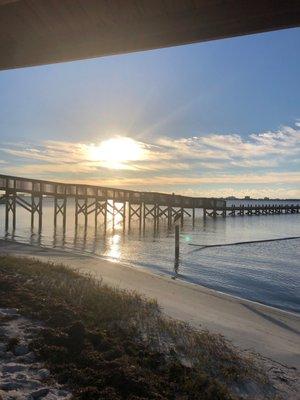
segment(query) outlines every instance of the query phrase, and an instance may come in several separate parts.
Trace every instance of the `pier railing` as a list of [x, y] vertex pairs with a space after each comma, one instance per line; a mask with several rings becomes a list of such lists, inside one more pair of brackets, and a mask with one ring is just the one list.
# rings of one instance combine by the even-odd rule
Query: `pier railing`
[[82, 184], [77, 184], [56, 182], [3, 175], [0, 174], [0, 190], [5, 191], [32, 194], [36, 196], [42, 195], [45, 196], [56, 196], [94, 198], [112, 200], [120, 202], [129, 201], [133, 204], [139, 204], [142, 202], [149, 204], [169, 205], [174, 207], [199, 208], [209, 208], [215, 206], [221, 207], [225, 205], [225, 201], [220, 199], [199, 197], [193, 197], [155, 192], [138, 191]]

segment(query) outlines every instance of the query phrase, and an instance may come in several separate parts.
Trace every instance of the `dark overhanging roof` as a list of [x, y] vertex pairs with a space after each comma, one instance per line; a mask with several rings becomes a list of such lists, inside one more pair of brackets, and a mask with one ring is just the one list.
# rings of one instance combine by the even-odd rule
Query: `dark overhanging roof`
[[300, 0], [0, 0], [0, 69], [6, 69], [82, 59], [197, 42], [300, 26]]

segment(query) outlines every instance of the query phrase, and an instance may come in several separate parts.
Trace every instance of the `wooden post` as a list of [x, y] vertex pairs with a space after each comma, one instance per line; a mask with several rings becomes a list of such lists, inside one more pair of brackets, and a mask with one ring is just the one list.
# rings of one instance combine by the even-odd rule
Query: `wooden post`
[[213, 218], [216, 218], [217, 216], [217, 207], [216, 200], [213, 200]]
[[139, 233], [141, 233], [142, 223], [142, 203], [140, 203], [139, 206]]
[[[153, 226], [154, 234], [156, 233], [157, 217], [157, 206], [155, 203], [153, 210]], [[152, 211], [151, 214], [149, 215], [152, 215]]]
[[16, 228], [16, 194], [14, 191], [12, 198], [12, 204], [11, 204], [13, 220], [13, 230], [17, 229]]
[[225, 218], [226, 216], [226, 206], [224, 206], [222, 212], [222, 217]]
[[179, 266], [179, 260], [180, 248], [179, 250], [180, 242], [180, 227], [179, 220], [175, 221], [175, 251], [174, 266], [174, 270], [175, 274], [174, 279], [178, 276]]
[[88, 220], [88, 198], [85, 198], [84, 201], [84, 210], [85, 226], [85, 231], [87, 230]]
[[159, 229], [159, 223], [160, 213], [161, 211], [158, 203], [156, 206], [156, 231], [160, 230]]
[[66, 195], [63, 200], [63, 233], [65, 233], [66, 229], [66, 220], [67, 204], [67, 200]]
[[54, 199], [54, 230], [56, 230], [57, 222], [57, 207], [58, 209], [57, 204], [57, 196], [55, 196]]
[[57, 221], [57, 210], [58, 206], [57, 202], [58, 204], [57, 197], [57, 185], [55, 185], [54, 206], [54, 231], [56, 231]]
[[78, 223], [78, 198], [76, 194], [75, 201], [75, 231], [77, 231]]
[[179, 258], [180, 250], [179, 251], [180, 242], [179, 244], [180, 238], [180, 233], [181, 215], [178, 213], [176, 213], [174, 218], [175, 230], [175, 253], [174, 266], [175, 276], [179, 275], [178, 274], [179, 264]]
[[95, 231], [97, 231], [98, 216], [99, 206], [99, 202], [97, 198], [95, 198], [95, 212], [94, 221]]
[[121, 213], [123, 220], [123, 233], [125, 232], [126, 226], [126, 201], [124, 201], [123, 206], [121, 208], [122, 212], [121, 210], [122, 215]]
[[114, 232], [115, 224], [115, 202], [113, 199], [112, 214], [112, 228]]
[[192, 224], [194, 228], [195, 225], [195, 209], [193, 206], [192, 213]]
[[33, 193], [32, 192], [31, 199], [31, 229], [35, 228], [34, 227], [34, 221], [35, 205], [35, 198]]
[[128, 220], [128, 232], [130, 232], [131, 226], [132, 209], [131, 203], [132, 202], [128, 201], [128, 207], [129, 211]]
[[107, 199], [105, 200], [104, 211], [104, 233], [106, 233], [107, 227]]
[[179, 258], [179, 241], [180, 231], [180, 227], [177, 223], [175, 226], [175, 260], [178, 260]]
[[39, 217], [39, 233], [41, 233], [42, 229], [42, 200], [43, 198], [41, 194], [39, 197], [38, 211]]
[[145, 234], [146, 216], [146, 206], [144, 201], [143, 203], [143, 234]]
[[8, 190], [6, 190], [6, 194], [4, 195], [6, 195], [5, 210], [5, 230], [7, 233], [9, 226], [9, 209], [10, 207], [9, 200], [10, 202], [9, 198], [9, 194]]
[[172, 225], [172, 208], [169, 204], [168, 209], [168, 230], [170, 230]]

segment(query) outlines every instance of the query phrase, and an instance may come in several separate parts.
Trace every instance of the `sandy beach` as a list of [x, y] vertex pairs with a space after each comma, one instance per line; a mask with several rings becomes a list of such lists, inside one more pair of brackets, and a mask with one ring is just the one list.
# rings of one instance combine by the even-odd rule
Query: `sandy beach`
[[68, 252], [56, 249], [36, 247], [19, 243], [0, 240], [0, 253], [10, 255], [29, 257], [33, 257], [42, 261], [48, 261], [56, 263], [61, 263], [80, 272], [93, 274], [97, 278], [102, 278], [104, 282], [110, 285], [139, 292], [150, 298], [155, 298], [168, 316], [185, 321], [198, 328], [207, 329], [223, 335], [242, 350], [248, 350], [286, 366], [299, 369], [300, 365], [300, 316], [260, 304], [237, 298], [214, 291], [200, 286], [187, 283], [178, 279], [174, 280], [169, 277], [152, 274], [146, 271], [119, 263], [115, 263], [96, 257]]

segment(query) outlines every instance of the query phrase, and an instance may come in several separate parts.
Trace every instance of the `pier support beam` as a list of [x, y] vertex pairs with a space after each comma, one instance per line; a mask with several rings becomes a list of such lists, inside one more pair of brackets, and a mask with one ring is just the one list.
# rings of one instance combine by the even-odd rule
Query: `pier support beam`
[[38, 212], [39, 220], [38, 225], [39, 229], [38, 227], [38, 232], [41, 233], [42, 229], [42, 214], [43, 200], [42, 202], [43, 198], [41, 194], [38, 198]]
[[114, 230], [115, 222], [115, 217], [118, 215], [122, 216], [121, 217], [123, 227], [123, 231], [125, 231], [126, 225], [126, 203], [124, 202], [119, 202], [113, 201], [112, 212], [113, 224], [113, 228]]
[[5, 231], [7, 232], [9, 228], [10, 213], [11, 215], [12, 213], [12, 226], [14, 231], [16, 227], [16, 192], [7, 190], [3, 198], [5, 202]]
[[107, 200], [97, 199], [95, 201], [95, 209], [93, 210], [95, 213], [95, 230], [97, 230], [98, 222], [98, 216], [101, 215], [103, 216], [104, 222], [104, 232], [106, 232], [107, 224]]
[[88, 199], [86, 198], [82, 198], [76, 197], [75, 200], [75, 230], [77, 230], [78, 226], [78, 221], [80, 214], [83, 214], [84, 218], [84, 227], [85, 231], [87, 229], [88, 219]]
[[66, 209], [67, 203], [67, 198], [65, 197], [60, 198], [56, 196], [54, 199], [54, 228], [56, 231], [57, 223], [57, 219], [58, 215], [62, 215], [62, 219], [63, 231], [65, 234], [66, 226], [66, 213], [67, 207]]
[[165, 219], [168, 223], [169, 224], [169, 207], [167, 206], [160, 206], [158, 203], [157, 206], [157, 231], [159, 228], [159, 219]]
[[128, 215], [128, 231], [132, 230], [131, 229], [131, 222], [134, 216], [135, 216], [138, 218], [139, 224], [139, 229], [141, 232], [142, 224], [142, 204], [133, 204], [129, 202], [128, 205], [129, 214]]
[[31, 229], [35, 228], [34, 227], [34, 218], [36, 213], [38, 216], [38, 232], [41, 233], [42, 227], [42, 218], [43, 212], [42, 208], [43, 204], [43, 197], [40, 193], [39, 197], [34, 194], [32, 194], [31, 201]]
[[154, 219], [153, 220], [154, 231], [156, 231], [157, 219], [157, 206], [156, 204], [152, 205], [150, 205], [143, 203], [143, 232], [145, 232], [146, 220], [148, 216], [150, 216]]
[[182, 206], [180, 210], [181, 216], [181, 227], [183, 227], [184, 221], [184, 209]]

